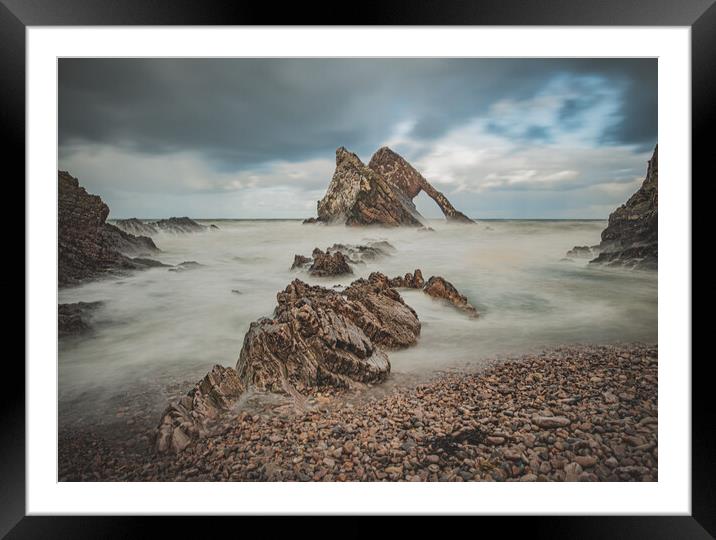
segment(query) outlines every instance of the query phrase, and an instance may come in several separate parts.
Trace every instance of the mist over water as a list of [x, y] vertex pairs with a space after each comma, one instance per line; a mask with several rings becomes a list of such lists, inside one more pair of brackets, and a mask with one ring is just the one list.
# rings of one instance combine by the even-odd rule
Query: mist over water
[[[180, 235], [161, 233], [153, 239], [162, 252], [154, 257], [170, 265], [193, 260], [203, 265], [182, 271], [155, 268], [59, 291], [59, 302], [104, 301], [104, 305], [92, 315], [93, 332], [59, 342], [59, 376], [60, 418], [77, 406], [90, 415], [108, 401], [131, 402], [136, 391], [200, 379], [215, 363], [234, 367], [249, 323], [263, 316], [272, 316], [277, 294], [294, 278], [331, 287], [380, 271], [391, 277], [421, 268], [424, 276], [440, 275], [455, 285], [482, 314], [473, 320], [451, 307], [415, 290], [399, 291], [417, 312], [423, 326], [419, 343], [410, 349], [389, 353], [393, 377], [426, 377], [441, 369], [479, 363], [498, 354], [515, 354], [558, 344], [657, 341], [657, 275], [653, 273], [589, 267], [586, 260], [563, 261], [566, 251], [576, 245], [597, 245], [605, 221], [483, 221], [475, 226], [451, 225], [439, 220], [430, 223], [436, 232], [419, 232], [414, 229], [374, 229], [303, 225], [298, 221], [202, 221], [216, 224], [220, 230]], [[353, 267], [355, 275], [342, 278], [311, 278], [306, 272], [290, 270], [294, 254], [309, 255], [315, 246], [324, 249], [334, 243], [360, 244], [370, 240], [388, 240], [397, 250], [390, 256]], [[165, 395], [156, 390], [156, 407], [164, 405]]]

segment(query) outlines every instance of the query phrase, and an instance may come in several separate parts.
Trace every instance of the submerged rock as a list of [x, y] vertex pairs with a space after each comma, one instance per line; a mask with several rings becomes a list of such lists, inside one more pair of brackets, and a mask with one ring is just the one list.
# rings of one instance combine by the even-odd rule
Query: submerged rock
[[58, 306], [58, 333], [59, 337], [81, 334], [91, 329], [89, 320], [93, 312], [104, 304], [100, 301], [94, 302], [83, 302], [60, 304]]
[[86, 190], [80, 186], [78, 180], [65, 171], [58, 171], [58, 283], [60, 287], [76, 284], [87, 279], [100, 276], [119, 269], [136, 269], [145, 267], [134, 262], [129, 256], [145, 255], [160, 251], [150, 238], [127, 233], [106, 222], [110, 210], [99, 196], [88, 194]]
[[188, 270], [194, 269], [205, 266], [195, 261], [185, 261], [178, 264], [173, 267], [169, 268], [169, 271], [174, 272], [182, 272]]
[[291, 267], [292, 270], [298, 268], [302, 268], [312, 263], [312, 258], [298, 254], [295, 254], [293, 263]]
[[609, 217], [608, 225], [601, 235], [601, 242], [599, 246], [599, 255], [589, 264], [605, 264], [609, 266], [619, 266], [643, 269], [656, 270], [658, 266], [658, 145], [648, 165], [646, 177], [640, 188], [629, 199], [625, 204], [615, 210]]
[[576, 246], [570, 250], [566, 253], [566, 257], [587, 258], [592, 258], [596, 256], [599, 252], [599, 245], [595, 246]]

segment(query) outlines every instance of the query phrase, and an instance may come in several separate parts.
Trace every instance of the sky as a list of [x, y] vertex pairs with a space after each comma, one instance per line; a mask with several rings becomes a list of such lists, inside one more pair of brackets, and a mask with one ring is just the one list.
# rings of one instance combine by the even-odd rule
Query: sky
[[[367, 163], [378, 148], [387, 145], [407, 159], [460, 210], [474, 218], [605, 218], [640, 186], [657, 138], [657, 60], [649, 59], [151, 59], [60, 59], [58, 79], [59, 129], [59, 169], [71, 172], [89, 192], [100, 195], [110, 208], [110, 218], [190, 216], [196, 218], [305, 218], [316, 214], [316, 201], [323, 197], [335, 167], [335, 149], [343, 145]], [[422, 193], [415, 201], [421, 214], [429, 218], [442, 216], [437, 206]]]

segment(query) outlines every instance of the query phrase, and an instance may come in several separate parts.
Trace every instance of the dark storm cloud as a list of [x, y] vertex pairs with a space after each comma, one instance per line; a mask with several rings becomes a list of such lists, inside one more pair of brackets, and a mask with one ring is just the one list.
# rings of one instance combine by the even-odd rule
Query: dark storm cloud
[[[600, 137], [604, 144], [652, 145], [656, 140], [656, 60], [638, 60], [356, 59], [61, 59], [59, 69], [59, 131], [61, 156], [77, 145], [104, 144], [146, 154], [165, 154], [188, 151], [202, 155], [216, 170], [229, 171], [251, 168], [273, 160], [295, 161], [329, 156], [341, 144], [363, 155], [371, 155], [379, 141], [389, 138], [398, 122], [412, 121], [411, 138], [428, 142], [482, 113], [499, 100], [525, 100], [539, 92], [554, 78], [567, 75], [598, 78], [620, 91], [619, 111]], [[562, 113], [566, 127], [591, 105], [588, 97], [566, 102]], [[548, 140], [549, 126], [534, 125], [521, 134], [527, 139]]]

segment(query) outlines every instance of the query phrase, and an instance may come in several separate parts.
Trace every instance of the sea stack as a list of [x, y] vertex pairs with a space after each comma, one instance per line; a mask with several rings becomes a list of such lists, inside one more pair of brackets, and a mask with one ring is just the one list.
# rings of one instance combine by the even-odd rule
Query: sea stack
[[421, 190], [426, 192], [439, 206], [449, 221], [472, 223], [469, 218], [455, 209], [444, 195], [438, 191], [416, 170], [405, 160], [387, 147], [382, 148], [376, 152], [367, 167], [355, 154], [341, 147], [336, 150], [336, 169], [323, 199], [318, 202], [318, 219], [310, 218], [304, 223], [345, 223], [346, 225], [423, 226], [424, 220], [413, 203], [413, 199]]
[[435, 201], [448, 221], [466, 223], [475, 223], [461, 212], [455, 209], [446, 197], [438, 191], [409, 163], [401, 156], [387, 147], [381, 147], [372, 157], [368, 166], [380, 174], [410, 198], [411, 200], [422, 191]]
[[391, 184], [383, 177], [365, 165], [356, 154], [350, 152], [341, 146], [336, 152], [336, 168], [324, 198], [318, 202], [318, 221], [333, 223], [343, 222], [347, 225], [371, 225], [376, 224], [390, 226], [410, 225], [418, 227], [422, 225], [421, 218], [410, 198]]
[[641, 269], [656, 270], [658, 266], [658, 145], [648, 164], [646, 177], [641, 186], [629, 199], [626, 203], [615, 210], [609, 217], [608, 225], [601, 235], [601, 242], [599, 246], [599, 255], [589, 264], [605, 264], [609, 266], [621, 266]]

